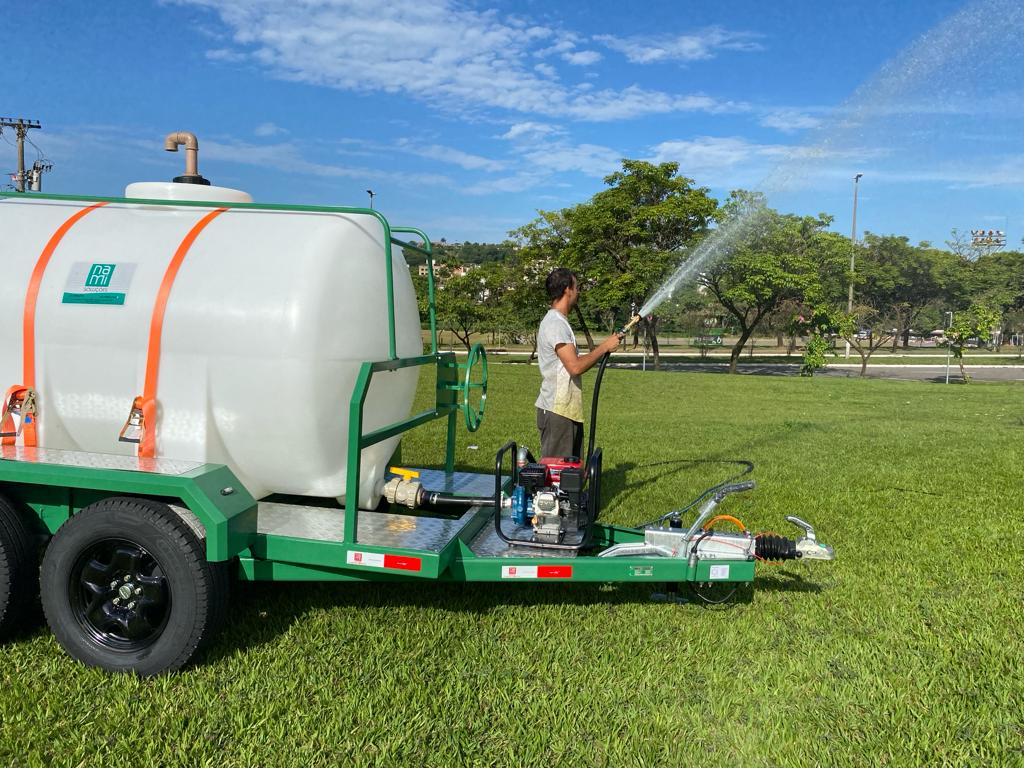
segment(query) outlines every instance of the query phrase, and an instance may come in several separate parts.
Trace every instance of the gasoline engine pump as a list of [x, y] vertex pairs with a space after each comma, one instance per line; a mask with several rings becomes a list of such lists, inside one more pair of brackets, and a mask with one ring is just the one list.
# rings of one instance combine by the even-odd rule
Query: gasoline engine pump
[[553, 458], [548, 456], [535, 463], [526, 447], [519, 447], [517, 453], [517, 474], [515, 487], [506, 503], [510, 508], [512, 523], [521, 528], [533, 527], [533, 542], [562, 544], [567, 532], [576, 532], [590, 524], [589, 494], [584, 490], [584, 474], [581, 461], [576, 457]]

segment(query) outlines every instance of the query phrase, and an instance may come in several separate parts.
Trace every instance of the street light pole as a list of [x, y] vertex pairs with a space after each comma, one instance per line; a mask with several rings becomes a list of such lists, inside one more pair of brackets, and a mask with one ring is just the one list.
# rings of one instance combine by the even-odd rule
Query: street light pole
[[[861, 173], [857, 173], [854, 178], [854, 188], [851, 241], [850, 275], [849, 280], [848, 307], [848, 314], [852, 316], [853, 304], [853, 285], [855, 265], [855, 252], [857, 240], [857, 227], [856, 223], [859, 180], [864, 175]], [[848, 359], [850, 355], [850, 343], [847, 339], [845, 347], [845, 357]], [[853, 331], [857, 332], [858, 328]]]
[[372, 190], [368, 189], [366, 191], [369, 196], [369, 201], [370, 205], [369, 206], [372, 211], [374, 207], [373, 201], [375, 194]]

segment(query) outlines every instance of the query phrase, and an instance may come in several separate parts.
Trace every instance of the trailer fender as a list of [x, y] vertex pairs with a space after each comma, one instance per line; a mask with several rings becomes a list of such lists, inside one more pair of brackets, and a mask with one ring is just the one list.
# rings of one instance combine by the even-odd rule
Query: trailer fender
[[[256, 537], [257, 503], [228, 467], [221, 465], [193, 465], [184, 472], [127, 470], [120, 467], [86, 466], [62, 463], [62, 452], [39, 449], [40, 457], [0, 460], [0, 491], [32, 508], [42, 524], [52, 534], [72, 516], [88, 505], [110, 496], [134, 496], [157, 499], [172, 506], [176, 513], [205, 544], [207, 559], [212, 562], [229, 560], [252, 546]], [[122, 457], [100, 457], [109, 466]]]

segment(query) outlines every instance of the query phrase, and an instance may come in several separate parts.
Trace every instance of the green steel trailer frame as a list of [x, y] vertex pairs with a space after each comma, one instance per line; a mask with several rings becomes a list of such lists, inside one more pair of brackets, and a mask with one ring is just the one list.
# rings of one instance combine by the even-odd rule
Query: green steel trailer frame
[[[113, 572], [72, 551], [42, 558], [43, 605], [52, 628], [64, 647], [80, 660], [109, 669], [153, 674], [182, 666], [217, 625], [225, 576], [229, 568], [241, 579], [255, 581], [438, 581], [743, 582], [753, 581], [755, 560], [748, 555], [707, 559], [644, 556], [596, 557], [596, 553], [616, 545], [643, 545], [645, 530], [593, 523], [587, 551], [564, 553], [510, 546], [495, 537], [494, 474], [455, 472], [454, 455], [458, 414], [474, 432], [483, 416], [487, 390], [486, 355], [476, 347], [465, 364], [438, 348], [432, 243], [421, 229], [391, 226], [381, 212], [367, 208], [201, 202], [34, 194], [0, 193], [0, 198], [137, 205], [366, 215], [382, 225], [387, 292], [389, 348], [388, 359], [363, 362], [349, 403], [348, 487], [359, 487], [362, 449], [439, 419], [448, 419], [444, 470], [421, 470], [424, 488], [441, 493], [471, 492], [482, 500], [455, 519], [393, 507], [388, 512], [359, 510], [356, 493], [349, 493], [344, 509], [331, 500], [254, 499], [227, 466], [12, 446], [0, 448], [0, 552], [16, 552], [19, 527], [49, 554], [63, 538], [88, 541], [86, 521], [127, 514], [145, 518], [156, 533], [139, 532], [136, 550], [122, 543], [132, 538], [107, 531], [106, 552], [125, 563], [112, 577], [104, 607], [80, 606], [61, 592], [79, 588], [57, 573], [76, 572], [93, 586]], [[190, 528], [201, 554], [188, 566], [206, 582], [210, 607], [193, 609], [197, 630], [168, 650], [168, 624], [148, 628], [144, 643], [96, 641], [97, 621], [121, 620], [118, 594], [136, 606], [134, 594], [170, 599], [153, 586], [159, 530], [178, 539]], [[396, 354], [392, 247], [426, 257], [430, 353], [403, 359]], [[436, 378], [435, 406], [391, 425], [364, 432], [364, 404], [375, 376], [408, 367], [434, 367]], [[9, 611], [0, 603], [0, 635], [17, 616], [13, 599]], [[22, 545], [22, 560], [38, 565], [37, 547]], [[31, 589], [30, 568], [22, 567], [21, 588]], [[11, 574], [19, 575], [17, 557], [12, 557]], [[398, 235], [415, 235], [421, 243], [399, 239]]]

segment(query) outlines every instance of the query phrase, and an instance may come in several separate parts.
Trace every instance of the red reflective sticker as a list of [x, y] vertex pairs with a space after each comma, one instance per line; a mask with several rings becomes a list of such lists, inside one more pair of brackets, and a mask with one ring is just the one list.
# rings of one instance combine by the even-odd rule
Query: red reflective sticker
[[421, 571], [421, 558], [393, 555], [385, 555], [384, 557], [384, 567], [394, 569], [409, 571]]
[[538, 578], [572, 578], [572, 566], [538, 566], [538, 570], [537, 574]]

